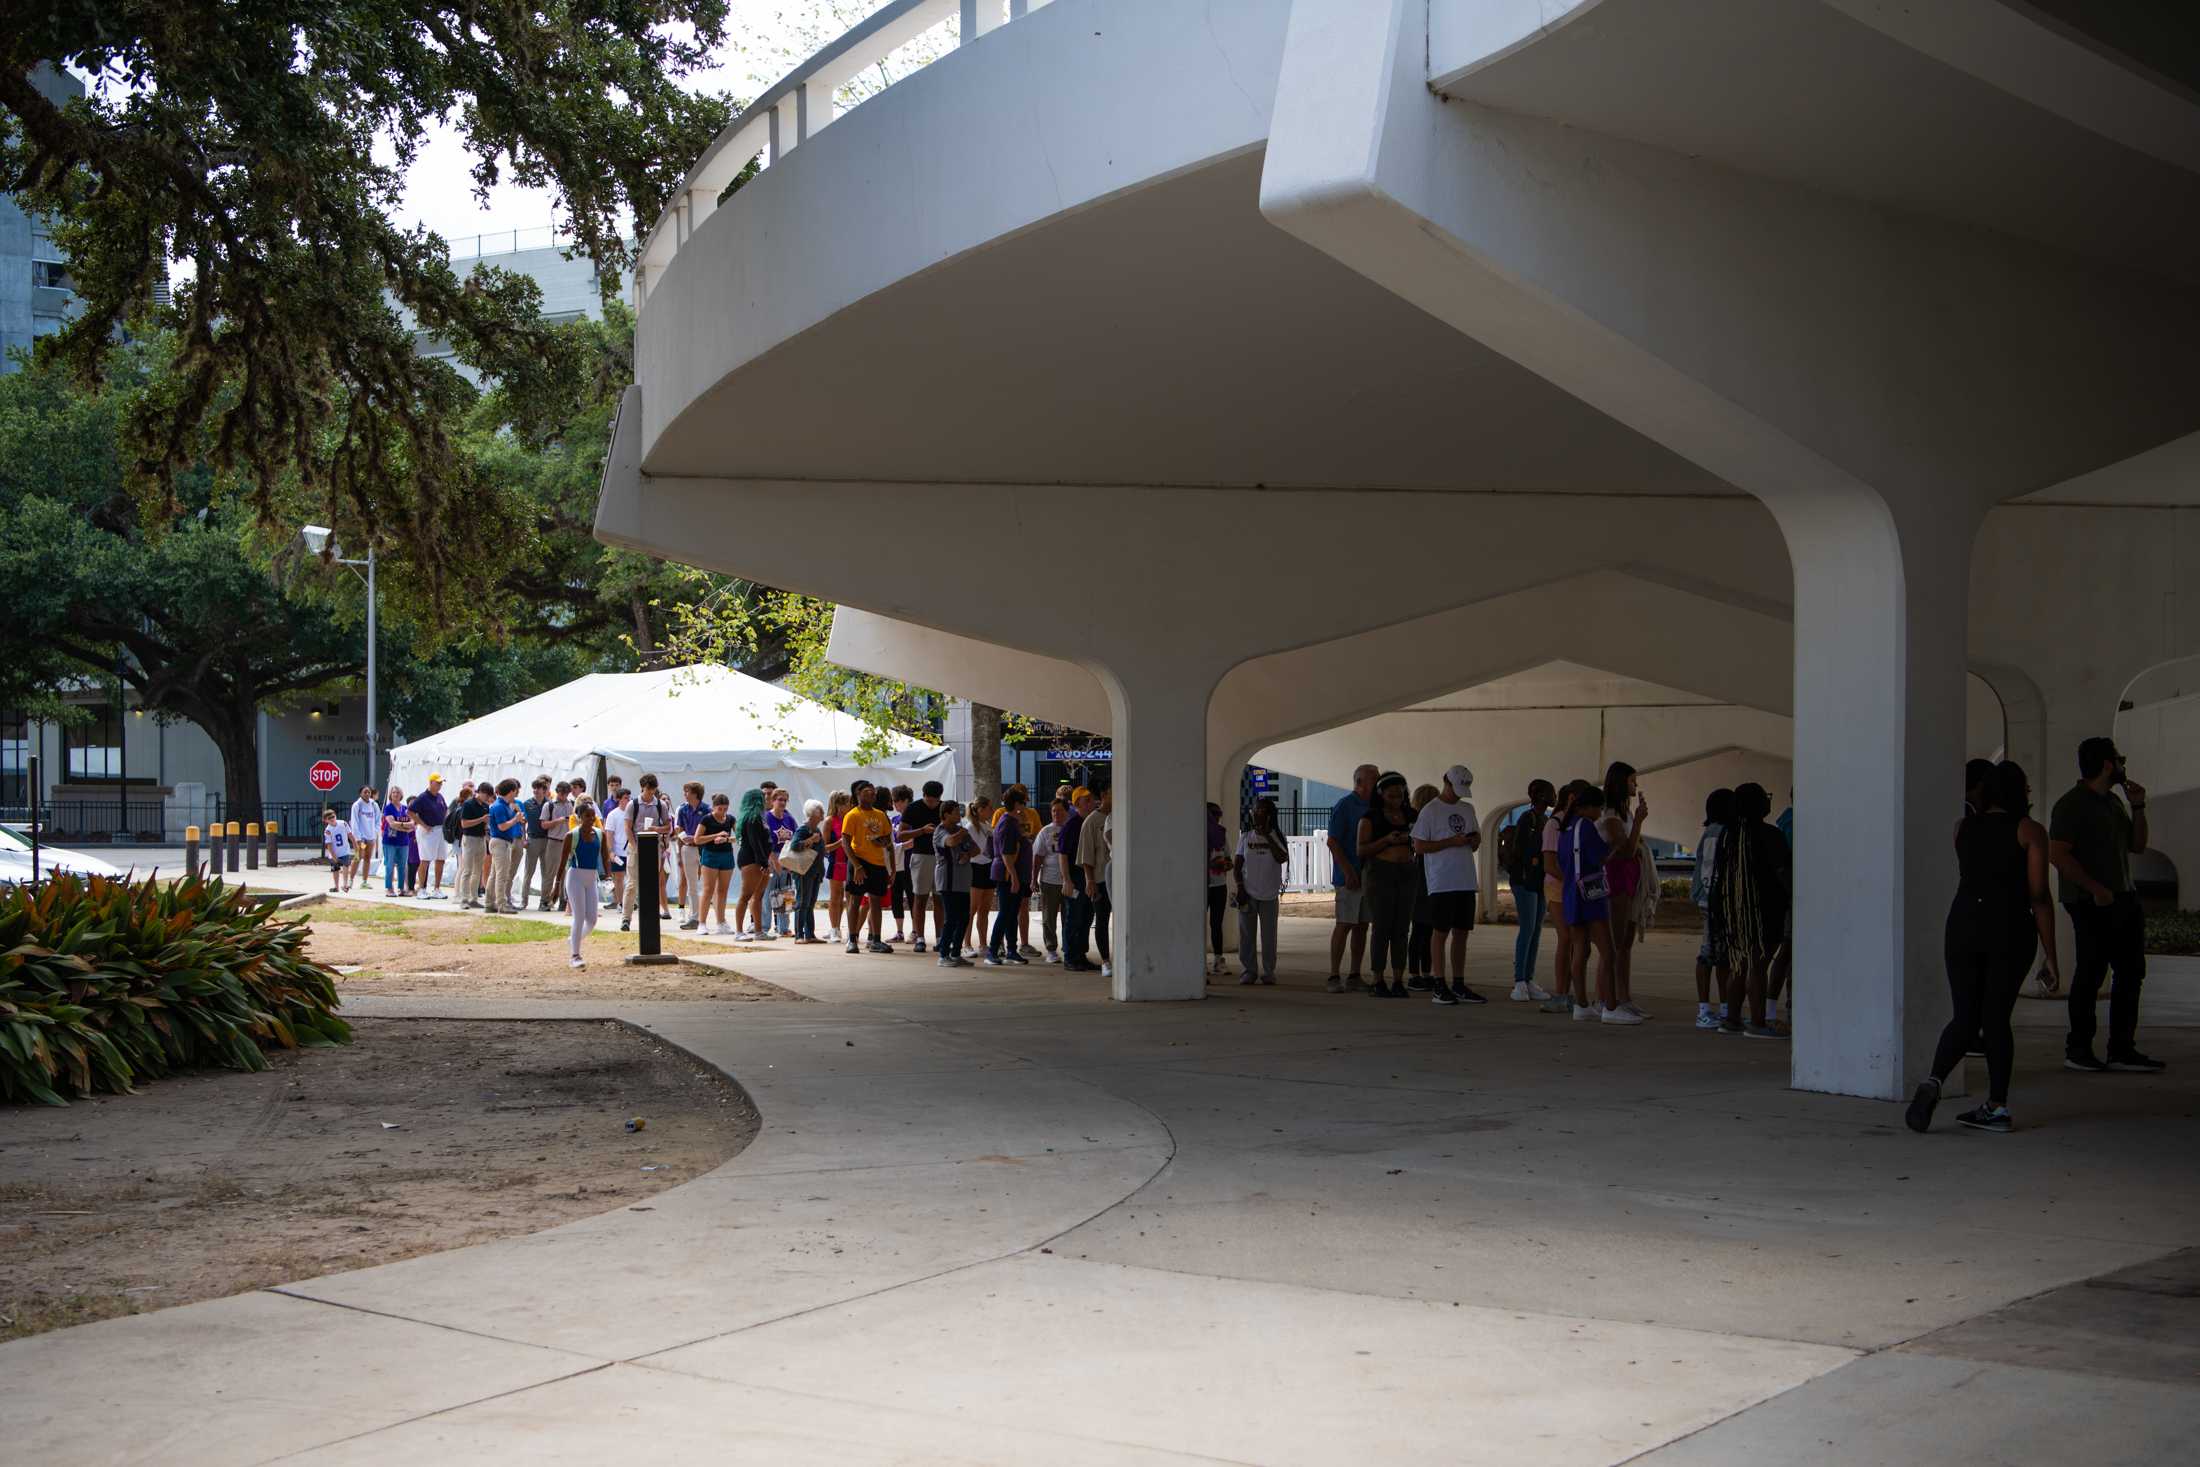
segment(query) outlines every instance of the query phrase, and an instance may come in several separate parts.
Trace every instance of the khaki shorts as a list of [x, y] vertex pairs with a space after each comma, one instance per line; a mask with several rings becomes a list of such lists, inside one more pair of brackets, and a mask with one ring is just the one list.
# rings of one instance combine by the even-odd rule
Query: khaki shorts
[[910, 863], [907, 869], [912, 894], [919, 897], [933, 896], [936, 889], [936, 867], [934, 857], [921, 853], [915, 853], [910, 858]]
[[1368, 919], [1364, 912], [1364, 887], [1354, 888], [1339, 885], [1335, 890], [1335, 921], [1339, 926], [1364, 926]]

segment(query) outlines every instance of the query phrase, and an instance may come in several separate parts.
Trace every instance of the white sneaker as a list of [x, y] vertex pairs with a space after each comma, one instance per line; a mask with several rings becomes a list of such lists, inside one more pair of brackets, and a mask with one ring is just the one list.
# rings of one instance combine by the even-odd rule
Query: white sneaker
[[1060, 956], [1057, 950], [1049, 948], [1044, 955], [1044, 961], [1049, 964], [1059, 964], [1061, 960]]
[[1101, 966], [1101, 971], [1103, 978], [1112, 978], [1112, 964], [1108, 962], [1103, 962]]
[[1654, 1017], [1630, 1000], [1620, 1005], [1620, 1009], [1635, 1016], [1639, 1020], [1648, 1020]]
[[1553, 995], [1538, 984], [1532, 981], [1528, 983], [1529, 997], [1532, 1001], [1542, 1002], [1550, 1000]]
[[828, 932], [826, 940], [832, 943], [837, 944], [842, 941], [841, 934], [837, 928], [833, 928]]
[[725, 922], [714, 923], [710, 930], [712, 935], [721, 936], [733, 936], [733, 929]]
[[1603, 1010], [1600, 1021], [1606, 1024], [1638, 1025], [1644, 1022], [1644, 1017], [1625, 1006]]
[[570, 958], [569, 966], [574, 969], [581, 969], [585, 967], [584, 960], [577, 956]]
[[1516, 1002], [1529, 1002], [1535, 1000], [1536, 996], [1530, 984], [1525, 982], [1516, 982], [1511, 989], [1510, 1000]]
[[1596, 1020], [1600, 1014], [1600, 1009], [1590, 1005], [1576, 1004], [1572, 1011], [1572, 1019], [1578, 1022]]

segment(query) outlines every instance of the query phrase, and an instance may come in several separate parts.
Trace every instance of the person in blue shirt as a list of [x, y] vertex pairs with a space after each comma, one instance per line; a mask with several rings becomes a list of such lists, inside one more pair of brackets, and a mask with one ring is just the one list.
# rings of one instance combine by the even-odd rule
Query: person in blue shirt
[[[1373, 764], [1363, 764], [1355, 770], [1352, 790], [1335, 803], [1327, 831], [1327, 845], [1332, 861], [1335, 884], [1335, 925], [1331, 934], [1328, 991], [1338, 993], [1362, 988], [1361, 971], [1367, 937], [1367, 926], [1357, 854], [1358, 827], [1370, 810], [1379, 771]], [[1340, 973], [1348, 943], [1350, 950], [1349, 982]]]
[[577, 969], [585, 966], [582, 954], [582, 941], [595, 928], [600, 911], [599, 879], [606, 864], [605, 835], [598, 824], [596, 808], [583, 796], [575, 803], [572, 855], [565, 874], [567, 901], [570, 913], [570, 966]]
[[447, 900], [447, 893], [442, 889], [449, 846], [443, 830], [450, 806], [441, 789], [443, 778], [439, 773], [432, 773], [427, 777], [428, 791], [414, 797], [410, 806], [415, 825], [418, 865], [427, 871], [426, 879], [415, 879], [422, 900]]
[[525, 838], [527, 819], [526, 812], [516, 797], [521, 787], [517, 779], [507, 778], [496, 784], [494, 800], [490, 803], [487, 825], [492, 874], [485, 904], [488, 911], [515, 915], [512, 887], [518, 863], [516, 858]]

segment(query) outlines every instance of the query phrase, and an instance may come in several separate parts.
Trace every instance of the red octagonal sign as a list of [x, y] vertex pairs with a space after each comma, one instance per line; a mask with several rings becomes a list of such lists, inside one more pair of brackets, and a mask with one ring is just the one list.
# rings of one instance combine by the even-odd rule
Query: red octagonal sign
[[314, 788], [324, 793], [334, 790], [340, 782], [342, 777], [340, 767], [334, 762], [324, 759], [314, 763], [309, 769], [308, 778]]

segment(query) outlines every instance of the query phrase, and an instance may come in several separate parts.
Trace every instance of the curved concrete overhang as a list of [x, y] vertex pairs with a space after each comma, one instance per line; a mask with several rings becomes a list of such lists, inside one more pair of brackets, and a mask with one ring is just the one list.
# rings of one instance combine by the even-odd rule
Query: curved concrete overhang
[[1430, 0], [1430, 85], [1449, 98], [1556, 121], [1915, 214], [1985, 228], [2188, 283], [2200, 281], [2200, 100], [2005, 0], [1934, 0], [1929, 4], [1891, 4], [1884, 0], [1589, 0], [1566, 6], [1518, 0]]
[[661, 477], [1056, 485], [1259, 486], [1729, 494], [1736, 491], [1264, 221], [1259, 210], [1261, 159], [1289, 4], [1281, 0], [1074, 0], [1048, 7], [953, 53], [863, 104], [765, 171], [702, 224], [650, 288], [637, 335], [644, 472]]

